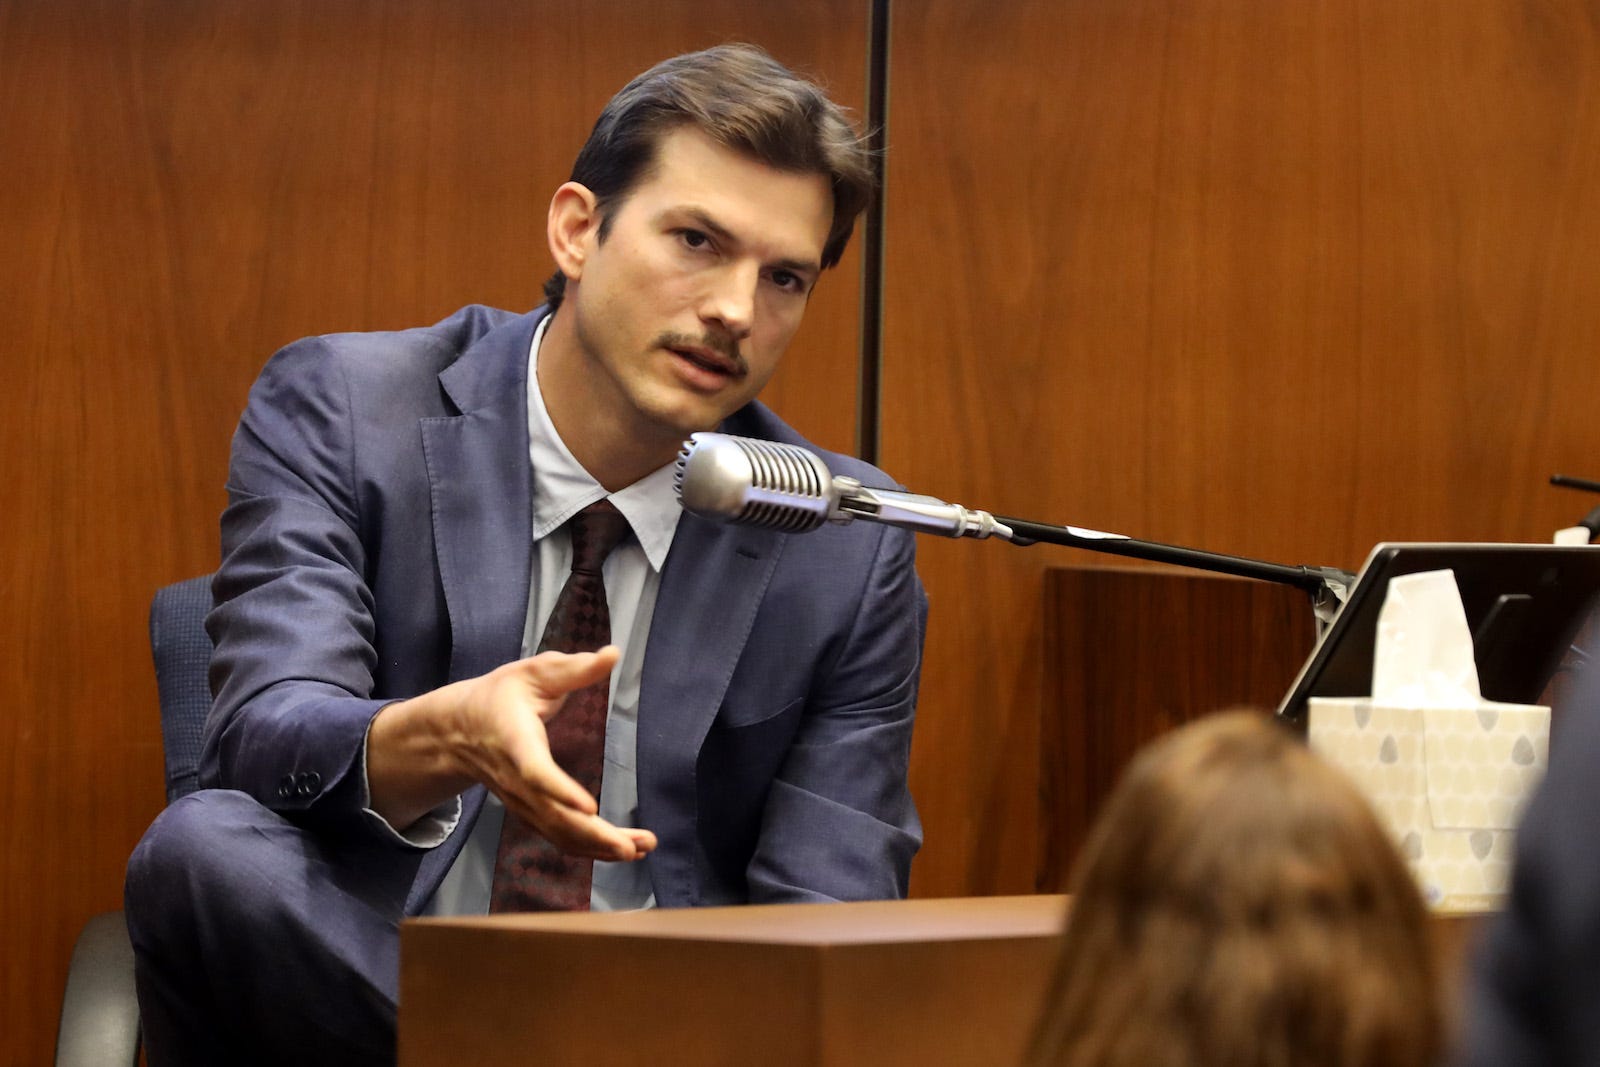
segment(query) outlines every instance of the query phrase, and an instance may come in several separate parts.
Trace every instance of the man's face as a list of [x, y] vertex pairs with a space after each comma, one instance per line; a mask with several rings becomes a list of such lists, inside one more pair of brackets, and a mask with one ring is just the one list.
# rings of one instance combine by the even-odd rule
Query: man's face
[[610, 206], [611, 222], [604, 242], [593, 225], [582, 238], [584, 253], [579, 271], [569, 273], [566, 301], [602, 414], [618, 420], [642, 437], [679, 441], [690, 432], [709, 429], [756, 396], [771, 376], [800, 323], [810, 291], [820, 271], [820, 259], [832, 219], [832, 195], [824, 175], [781, 172], [720, 145], [690, 126], [663, 136], [654, 165], [626, 198]]

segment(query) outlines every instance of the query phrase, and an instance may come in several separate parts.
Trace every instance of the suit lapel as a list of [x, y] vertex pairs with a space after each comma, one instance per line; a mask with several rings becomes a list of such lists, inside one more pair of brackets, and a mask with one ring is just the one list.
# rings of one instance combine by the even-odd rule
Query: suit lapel
[[535, 318], [528, 316], [486, 334], [440, 375], [440, 383], [460, 414], [422, 420], [422, 434], [429, 479], [435, 548], [451, 629], [450, 681], [476, 676], [519, 656], [526, 616], [531, 568], [531, 473], [528, 456], [526, 389], [527, 359]]
[[638, 723], [637, 761], [641, 819], [657, 831], [665, 846], [649, 858], [659, 903], [671, 905], [694, 904], [696, 880], [694, 839], [697, 804], [696, 759], [753, 628], [755, 617], [786, 540], [775, 531], [724, 526], [684, 513], [663, 572], [643, 666]]
[[[476, 676], [520, 656], [531, 578], [531, 472], [528, 455], [526, 390], [528, 355], [538, 316], [529, 314], [488, 332], [439, 375], [440, 385], [459, 414], [420, 420], [428, 476], [436, 557], [450, 624], [451, 646], [450, 681]], [[463, 812], [452, 842], [430, 851], [423, 859], [407, 901], [407, 914], [415, 914], [435, 891], [456, 858], [484, 803], [485, 789], [478, 785], [463, 793]]]

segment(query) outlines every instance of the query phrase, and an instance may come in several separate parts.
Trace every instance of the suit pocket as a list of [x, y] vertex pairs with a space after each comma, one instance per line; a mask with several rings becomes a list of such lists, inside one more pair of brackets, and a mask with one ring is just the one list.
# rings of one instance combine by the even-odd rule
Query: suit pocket
[[768, 794], [787, 756], [806, 706], [803, 698], [791, 701], [775, 711], [764, 711], [737, 725], [730, 723], [730, 707], [724, 706], [708, 733], [697, 762], [698, 826], [701, 844], [719, 880], [729, 886], [742, 886], [743, 872], [755, 849]]
[[796, 699], [776, 711], [738, 725], [730, 725], [725, 714], [719, 714], [702, 747], [698, 764], [701, 784], [719, 794], [718, 799], [731, 810], [743, 810], [753, 804], [758, 811], [767, 789], [783, 763], [802, 717], [804, 699]]
[[774, 710], [768, 704], [759, 704], [733, 699], [725, 701], [713, 722], [713, 729], [734, 732], [766, 726], [787, 718], [797, 719], [805, 703], [804, 697], [799, 697]]

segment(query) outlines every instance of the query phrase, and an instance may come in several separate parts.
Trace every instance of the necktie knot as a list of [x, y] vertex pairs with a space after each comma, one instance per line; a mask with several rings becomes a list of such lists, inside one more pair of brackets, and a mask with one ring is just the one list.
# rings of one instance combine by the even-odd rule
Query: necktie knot
[[584, 508], [569, 521], [573, 555], [572, 570], [576, 573], [597, 575], [605, 559], [627, 534], [630, 528], [626, 518], [605, 498]]

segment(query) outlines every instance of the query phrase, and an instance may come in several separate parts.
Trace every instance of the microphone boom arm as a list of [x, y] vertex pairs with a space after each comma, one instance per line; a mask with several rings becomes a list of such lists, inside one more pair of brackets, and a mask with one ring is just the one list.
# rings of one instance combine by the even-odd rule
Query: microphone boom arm
[[1020, 547], [1042, 542], [1182, 566], [1298, 587], [1310, 594], [1319, 624], [1325, 629], [1347, 598], [1357, 576], [1336, 568], [1286, 565], [1172, 545], [1138, 540], [1122, 535], [1072, 527], [1057, 526], [1002, 516], [995, 518], [996, 523], [1012, 532], [1008, 540]]
[[1332, 568], [1295, 567], [1133, 539], [1122, 535], [1001, 517], [928, 496], [864, 486], [857, 478], [832, 474], [818, 454], [795, 445], [709, 432], [693, 433], [680, 453], [674, 482], [685, 511], [718, 521], [747, 524], [792, 533], [805, 533], [829, 523], [844, 525], [858, 519], [951, 538], [1000, 539], [1022, 546], [1045, 542], [1296, 586], [1310, 593], [1318, 621], [1324, 628], [1347, 598], [1355, 576]]

